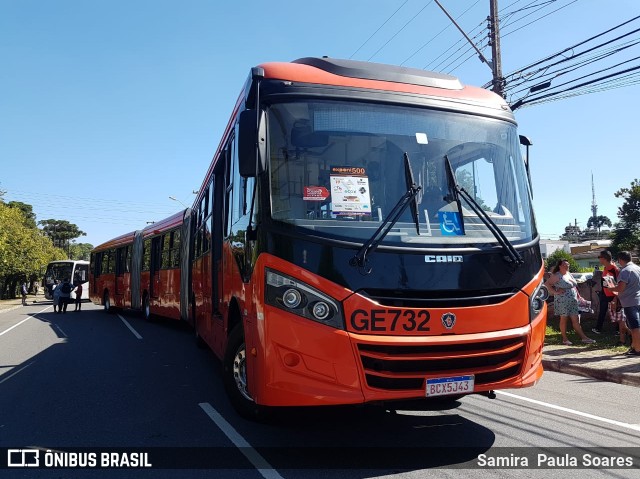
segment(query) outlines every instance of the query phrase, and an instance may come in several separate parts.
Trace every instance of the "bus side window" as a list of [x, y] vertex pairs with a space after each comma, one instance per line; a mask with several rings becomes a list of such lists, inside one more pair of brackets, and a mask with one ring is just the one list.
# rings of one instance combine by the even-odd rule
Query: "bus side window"
[[130, 273], [131, 269], [131, 258], [132, 248], [130, 245], [126, 246], [125, 266], [125, 272]]
[[115, 250], [110, 250], [109, 253], [109, 272], [111, 273], [115, 273], [115, 267], [116, 257]]
[[148, 271], [150, 270], [151, 260], [151, 239], [144, 240], [143, 251], [142, 271]]
[[171, 232], [171, 246], [170, 257], [171, 268], [179, 268], [180, 264], [180, 229]]
[[78, 264], [75, 269], [73, 282], [74, 284], [83, 283], [87, 281], [88, 281], [88, 277], [89, 265], [82, 264]]
[[90, 262], [93, 272], [94, 276], [98, 277], [100, 274], [100, 265], [101, 253], [91, 253]]
[[170, 246], [171, 248], [170, 241], [171, 233], [165, 233], [162, 237], [162, 243], [161, 241], [162, 246], [161, 261], [161, 269], [171, 269], [170, 252]]
[[224, 236], [226, 237], [230, 236], [233, 212], [232, 198], [234, 174], [232, 170], [234, 169], [234, 161], [231, 160], [236, 157], [235, 150], [235, 138], [232, 138], [229, 143], [225, 157], [226, 167], [226, 191], [224, 208], [225, 214], [224, 213], [225, 223], [225, 232]]

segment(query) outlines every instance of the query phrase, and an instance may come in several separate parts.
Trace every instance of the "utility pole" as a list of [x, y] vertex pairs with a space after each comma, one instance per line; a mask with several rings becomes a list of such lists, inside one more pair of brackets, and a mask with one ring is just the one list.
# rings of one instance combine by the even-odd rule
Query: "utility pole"
[[492, 91], [504, 98], [504, 79], [502, 75], [499, 28], [498, 9], [497, 0], [490, 0], [490, 14], [487, 19], [489, 24], [489, 41], [492, 51], [492, 59], [491, 63], [492, 73]]
[[489, 43], [492, 49], [492, 57], [491, 61], [487, 60], [478, 47], [464, 31], [451, 15], [438, 0], [434, 0], [437, 5], [460, 32], [471, 46], [474, 48], [482, 62], [487, 64], [492, 69], [492, 91], [504, 98], [504, 79], [502, 75], [501, 57], [500, 50], [498, 9], [497, 0], [490, 0], [490, 14], [487, 18], [489, 30]]

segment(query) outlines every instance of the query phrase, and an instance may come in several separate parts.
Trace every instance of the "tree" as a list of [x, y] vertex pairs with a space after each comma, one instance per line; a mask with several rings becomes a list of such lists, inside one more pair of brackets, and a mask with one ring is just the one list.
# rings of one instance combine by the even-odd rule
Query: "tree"
[[615, 252], [623, 250], [636, 251], [640, 246], [640, 180], [634, 179], [631, 183], [630, 187], [620, 189], [614, 195], [618, 198], [623, 198], [624, 202], [618, 209], [618, 216], [619, 220], [612, 235], [612, 250]]
[[32, 205], [17, 201], [11, 201], [5, 204], [9, 207], [15, 208], [21, 211], [24, 217], [25, 225], [30, 228], [34, 229], [37, 228], [36, 215], [33, 211]]
[[602, 227], [606, 225], [606, 226], [611, 227], [612, 223], [610, 219], [606, 216], [602, 215], [596, 216], [591, 216], [587, 223], [587, 227], [595, 229], [600, 233]]
[[37, 277], [42, 271], [48, 262], [58, 259], [64, 259], [64, 252], [54, 247], [50, 239], [46, 237], [36, 228], [31, 228], [25, 225], [23, 213], [17, 208], [12, 208], [0, 202], [0, 296], [14, 296], [19, 281], [26, 281]]
[[65, 220], [48, 219], [46, 220], [42, 220], [38, 223], [42, 226], [42, 232], [51, 239], [54, 245], [66, 251], [70, 256], [70, 241], [82, 236], [86, 236], [86, 233], [80, 230], [78, 226]]
[[88, 243], [78, 243], [72, 242], [70, 246], [70, 259], [77, 260], [84, 260], [88, 261], [90, 257], [90, 253], [93, 248], [93, 245]]
[[477, 202], [483, 210], [490, 212], [492, 211], [490, 207], [486, 205], [483, 199], [476, 195], [476, 190], [475, 185], [474, 178], [471, 172], [467, 170], [463, 169], [459, 169], [456, 173], [456, 179], [457, 183], [469, 193]]
[[549, 270], [555, 266], [559, 260], [565, 260], [569, 262], [569, 272], [579, 272], [580, 268], [574, 258], [568, 253], [560, 249], [553, 252], [545, 261], [545, 267]]

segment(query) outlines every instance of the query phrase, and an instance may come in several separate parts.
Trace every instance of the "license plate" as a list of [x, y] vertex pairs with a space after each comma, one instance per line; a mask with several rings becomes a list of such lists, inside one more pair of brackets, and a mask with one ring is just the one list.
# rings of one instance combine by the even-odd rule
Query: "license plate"
[[474, 388], [474, 375], [467, 375], [469, 376], [464, 376], [441, 378], [435, 378], [427, 379], [426, 386], [426, 396], [431, 397], [447, 395], [467, 394], [473, 392]]

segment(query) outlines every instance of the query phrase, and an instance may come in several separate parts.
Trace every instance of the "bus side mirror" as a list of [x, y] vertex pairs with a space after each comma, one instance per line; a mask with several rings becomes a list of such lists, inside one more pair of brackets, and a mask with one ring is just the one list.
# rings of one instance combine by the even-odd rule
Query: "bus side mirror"
[[525, 166], [529, 184], [532, 197], [533, 197], [533, 193], [532, 182], [530, 171], [530, 160], [529, 147], [533, 145], [532, 141], [527, 137], [523, 135], [519, 135], [519, 141], [521, 145], [525, 146], [526, 152], [525, 162]]
[[246, 178], [251, 177], [255, 177], [265, 170], [266, 152], [266, 125], [264, 112], [261, 113], [259, 122], [256, 114], [256, 110], [244, 110], [239, 114], [238, 127], [237, 142], [240, 176]]

